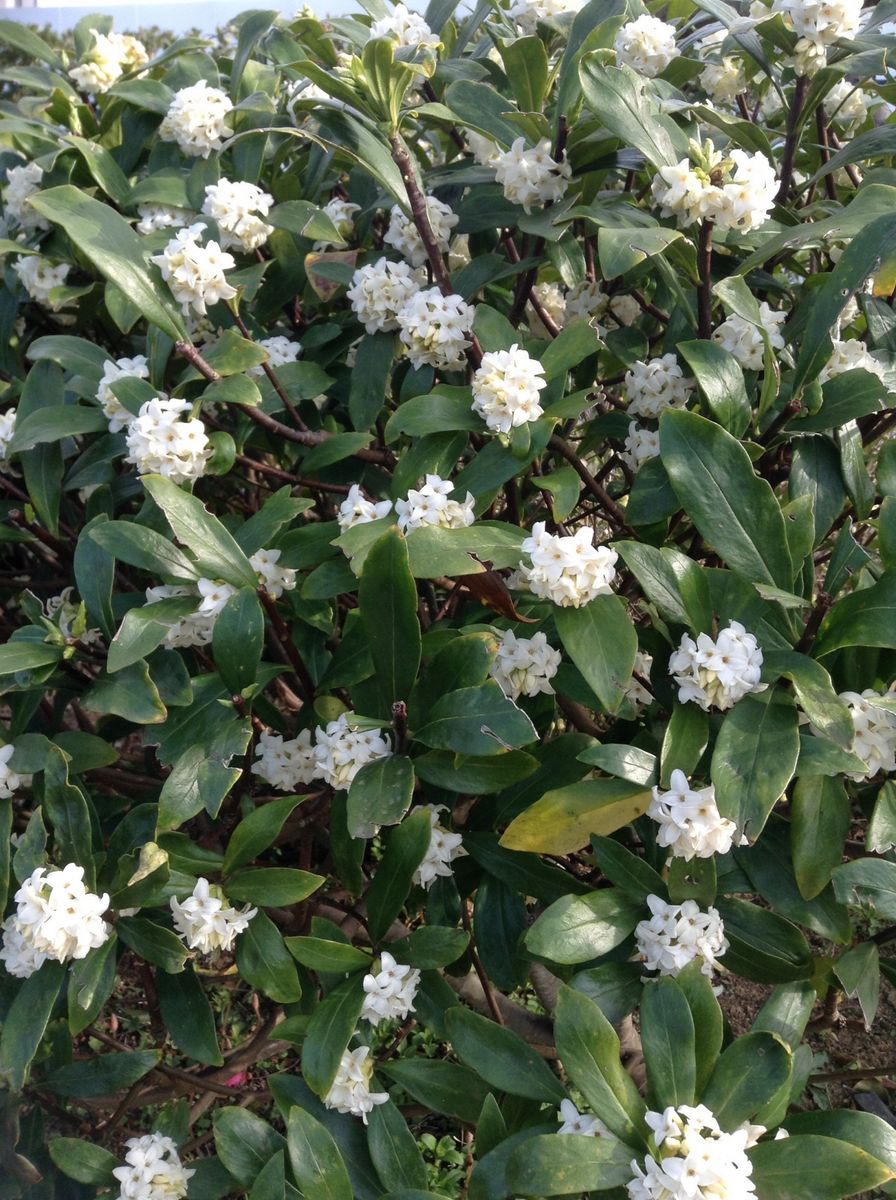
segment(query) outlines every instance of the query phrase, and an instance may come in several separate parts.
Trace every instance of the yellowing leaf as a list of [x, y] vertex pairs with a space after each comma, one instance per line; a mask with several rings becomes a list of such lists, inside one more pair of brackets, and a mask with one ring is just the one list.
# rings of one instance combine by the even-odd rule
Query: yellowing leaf
[[592, 834], [607, 836], [644, 814], [650, 802], [651, 792], [638, 785], [617, 779], [590, 779], [548, 792], [510, 823], [499, 843], [507, 849], [564, 855], [579, 849], [587, 844]]

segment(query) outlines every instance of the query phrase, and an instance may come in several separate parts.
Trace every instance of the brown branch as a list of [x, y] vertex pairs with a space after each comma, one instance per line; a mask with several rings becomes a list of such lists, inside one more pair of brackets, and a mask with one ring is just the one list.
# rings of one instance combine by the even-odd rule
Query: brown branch
[[786, 204], [791, 189], [798, 137], [798, 125], [805, 99], [808, 86], [808, 77], [800, 76], [796, 81], [787, 118], [785, 144], [782, 159], [780, 182], [776, 200], [780, 204]]
[[454, 293], [442, 252], [438, 245], [430, 223], [426, 205], [426, 198], [418, 185], [411, 157], [400, 136], [396, 134], [390, 138], [392, 158], [400, 173], [405, 187], [412, 218], [423, 243], [435, 283], [446, 297]]
[[464, 900], [461, 905], [461, 917], [464, 930], [468, 933], [470, 940], [469, 944], [471, 957], [476, 974], [482, 987], [489, 1010], [496, 1023], [503, 1026], [506, 1022], [496, 1000], [493, 988], [477, 951], [469, 911], [469, 902]]
[[264, 608], [270, 618], [279, 641], [282, 646], [305, 693], [305, 699], [310, 702], [315, 692], [315, 685], [300, 653], [295, 645], [285, 622], [277, 609], [275, 602], [263, 589], [259, 589], [258, 594]]
[[712, 332], [712, 279], [711, 274], [713, 221], [705, 218], [700, 226], [697, 253], [699, 278], [698, 301], [698, 336], [703, 339], [710, 339]]
[[548, 446], [560, 454], [573, 468], [579, 476], [586, 488], [596, 500], [606, 515], [616, 526], [616, 533], [627, 529], [625, 514], [623, 510], [594, 477], [578, 456], [572, 446], [556, 433], [550, 439]]
[[[307, 427], [267, 360], [261, 364], [262, 370], [298, 429], [302, 431], [307, 431]], [[254, 341], [248, 328], [234, 307], [232, 314], [241, 334], [246, 340]]]
[[[825, 167], [830, 160], [830, 149], [829, 128], [824, 106], [820, 104], [816, 107], [815, 114], [821, 164]], [[827, 197], [835, 202], [839, 199], [832, 171], [823, 177]]]

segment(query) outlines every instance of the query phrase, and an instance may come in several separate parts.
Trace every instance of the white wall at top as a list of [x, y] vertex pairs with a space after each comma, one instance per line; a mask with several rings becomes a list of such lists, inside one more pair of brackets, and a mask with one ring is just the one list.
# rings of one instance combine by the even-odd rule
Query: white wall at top
[[[253, 8], [279, 8], [283, 15], [288, 17], [303, 6], [302, 0], [288, 0], [278, 6], [276, 0], [269, 4], [262, 0], [186, 0], [182, 3], [118, 2], [85, 5], [82, 0], [23, 0], [14, 6], [8, 0], [0, 0], [4, 18], [40, 25], [47, 25], [60, 32], [70, 29], [81, 17], [93, 13], [104, 12], [113, 15], [116, 29], [121, 32], [154, 26], [178, 34], [196, 28], [202, 33], [211, 33], [240, 13]], [[349, 0], [327, 0], [319, 6], [311, 0], [312, 7], [330, 17], [357, 10]]]

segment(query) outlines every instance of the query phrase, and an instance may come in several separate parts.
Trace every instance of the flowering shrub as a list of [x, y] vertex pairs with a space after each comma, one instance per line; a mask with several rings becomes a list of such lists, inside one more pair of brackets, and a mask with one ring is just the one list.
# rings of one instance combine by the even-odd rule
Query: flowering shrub
[[[72, 56], [21, 25], [0, 22], [12, 58], [3, 112], [0, 470], [3, 498], [0, 796], [0, 990], [4, 1195], [105, 1194], [137, 1200], [467, 1196], [479, 1200], [600, 1193], [637, 1200], [835, 1200], [896, 1181], [894, 1132], [878, 1115], [817, 1103], [823, 1077], [806, 1033], [841, 1029], [846, 1001], [873, 1023], [896, 925], [896, 448], [894, 444], [896, 211], [892, 4], [698, 1], [649, 13], [635, 0], [521, 0], [464, 11], [434, 0], [424, 14], [373, 0], [351, 19], [246, 12], [225, 45], [188, 37], [151, 51], [98, 15], [78, 24]], [[757, 996], [750, 1021], [726, 1019], [727, 995]]]

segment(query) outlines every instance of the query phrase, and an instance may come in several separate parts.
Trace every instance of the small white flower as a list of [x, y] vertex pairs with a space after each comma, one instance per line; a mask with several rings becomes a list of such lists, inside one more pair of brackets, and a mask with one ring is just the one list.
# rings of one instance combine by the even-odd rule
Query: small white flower
[[315, 734], [315, 776], [336, 790], [346, 790], [362, 766], [379, 759], [391, 756], [393, 748], [378, 728], [363, 729], [358, 726], [354, 712], [344, 712], [335, 720], [331, 721], [324, 727], [317, 727]]
[[47, 959], [47, 955], [36, 948], [34, 942], [18, 926], [14, 912], [2, 923], [2, 940], [0, 940], [0, 960], [8, 974], [16, 978], [27, 978], [34, 974]]
[[876, 376], [883, 381], [887, 375], [883, 363], [874, 358], [862, 341], [855, 338], [843, 340], [834, 338], [832, 342], [832, 353], [819, 374], [819, 382], [824, 383], [848, 371], [862, 369]]
[[307, 785], [315, 779], [317, 770], [311, 731], [307, 729], [301, 731], [295, 738], [286, 740], [280, 735], [262, 730], [255, 748], [256, 760], [251, 769], [254, 773], [278, 790], [293, 792], [301, 785]]
[[0, 467], [4, 468], [8, 466], [7, 457], [15, 432], [17, 418], [16, 409], [10, 409], [0, 414]]
[[547, 386], [543, 365], [514, 343], [509, 350], [486, 352], [472, 379], [473, 410], [483, 417], [489, 428], [495, 432], [507, 434], [514, 428], [537, 419], [544, 413], [539, 401], [540, 392]]
[[188, 948], [203, 954], [217, 954], [231, 949], [236, 937], [246, 929], [258, 910], [248, 906], [240, 910], [227, 905], [220, 887], [211, 885], [207, 879], [199, 877], [191, 894], [181, 903], [173, 895], [169, 902], [176, 931]]
[[7, 171], [7, 184], [3, 192], [4, 214], [15, 221], [21, 229], [46, 230], [50, 228], [49, 222], [30, 204], [30, 198], [39, 192], [44, 170], [36, 163], [32, 162], [21, 166], [10, 167]]
[[152, 257], [151, 261], [160, 267], [162, 276], [185, 313], [191, 310], [200, 315], [205, 315], [208, 305], [232, 299], [238, 291], [226, 281], [225, 272], [236, 267], [235, 259], [214, 241], [208, 241], [204, 246], [199, 239], [207, 226], [200, 222], [179, 231], [167, 244], [161, 253]]
[[836, 82], [825, 97], [824, 103], [831, 120], [851, 131], [866, 121], [871, 105], [875, 103], [875, 98], [844, 78]]
[[137, 209], [139, 219], [136, 226], [136, 231], [144, 236], [163, 229], [172, 228], [178, 229], [190, 224], [193, 215], [189, 209], [182, 208], [153, 202], [138, 204]]
[[[540, 307], [556, 326], [561, 328], [565, 325], [567, 317], [567, 298], [559, 284], [552, 282], [538, 282], [532, 289]], [[552, 336], [543, 323], [540, 316], [530, 303], [528, 307], [530, 329], [534, 336], [548, 340]]]
[[473, 509], [474, 499], [469, 492], [462, 503], [450, 497], [455, 487], [453, 483], [434, 474], [428, 474], [422, 488], [409, 490], [407, 497], [396, 501], [395, 506], [398, 525], [405, 534], [428, 524], [447, 528], [463, 528], [472, 525], [475, 519]]
[[564, 1099], [560, 1105], [560, 1114], [561, 1126], [556, 1132], [560, 1135], [575, 1135], [593, 1137], [611, 1137], [610, 1129], [597, 1117], [580, 1113], [570, 1099]]
[[0, 952], [0, 959], [9, 963], [8, 969], [21, 976], [38, 968], [45, 959], [63, 962], [82, 959], [107, 940], [111, 928], [102, 917], [109, 906], [109, 896], [89, 892], [83, 882], [84, 869], [71, 862], [61, 869], [36, 868], [15, 894], [16, 910], [4, 925], [4, 945]]
[[93, 28], [90, 32], [94, 40], [83, 62], [68, 72], [81, 91], [94, 94], [99, 94], [108, 90], [123, 74], [147, 63], [148, 55], [142, 42], [130, 35], [123, 35], [113, 32], [104, 35]]
[[[283, 335], [277, 335], [258, 340], [258, 345], [267, 352], [267, 365], [273, 370], [297, 361], [301, 354], [302, 350], [301, 344]], [[245, 374], [254, 377], [262, 377], [265, 373], [261, 364], [249, 367]]]
[[535, 147], [526, 148], [525, 139], [521, 137], [513, 142], [509, 150], [498, 155], [495, 164], [496, 181], [503, 186], [505, 198], [510, 202], [522, 206], [527, 213], [532, 211], [533, 206], [541, 206], [559, 201], [565, 195], [571, 175], [571, 168], [565, 157], [559, 162], [552, 157], [550, 140], [542, 139]]
[[462, 845], [462, 835], [449, 832], [440, 822], [440, 813], [446, 811], [445, 806], [422, 806], [428, 809], [432, 827], [430, 843], [422, 862], [415, 872], [413, 878], [414, 883], [428, 889], [437, 877], [449, 877], [453, 874], [451, 863], [457, 858], [468, 854]]
[[358, 484], [353, 484], [345, 498], [341, 503], [337, 511], [337, 520], [342, 533], [356, 526], [380, 519], [388, 515], [392, 510], [392, 503], [388, 500], [376, 502], [368, 500], [364, 497]]
[[684, 772], [676, 770], [671, 773], [669, 790], [664, 792], [658, 787], [652, 788], [652, 799], [646, 814], [660, 825], [656, 842], [661, 846], [670, 848], [672, 856], [687, 860], [712, 857], [716, 854], [725, 854], [736, 844], [746, 844], [745, 837], [736, 842], [736, 827], [734, 822], [722, 817], [718, 810], [713, 785], [699, 790], [692, 789]]
[[749, 693], [764, 691], [767, 685], [760, 683], [763, 655], [756, 638], [738, 622], [732, 620], [714, 641], [708, 634], [699, 634], [695, 642], [688, 634], [683, 634], [679, 647], [669, 659], [669, 670], [679, 688], [678, 696], [680, 703], [695, 702], [706, 711], [714, 707], [721, 710], [727, 710]]
[[106, 359], [103, 365], [103, 374], [99, 382], [96, 398], [109, 422], [110, 432], [114, 433], [126, 428], [132, 419], [132, 414], [125, 409], [112, 391], [111, 385], [125, 378], [149, 379], [149, 370], [147, 358], [142, 355], [137, 355], [132, 358], [123, 358], [116, 360]]
[[[168, 627], [163, 645], [171, 648], [180, 648], [210, 644], [213, 634], [214, 618], [197, 610], [179, 619], [160, 621]], [[168, 585], [160, 585], [146, 589], [146, 599], [148, 604], [181, 597], [198, 596], [196, 589], [182, 586]]]
[[521, 551], [530, 558], [531, 565], [522, 565], [521, 569], [530, 589], [535, 595], [564, 607], [581, 607], [598, 595], [611, 593], [618, 554], [607, 546], [593, 546], [593, 529], [584, 525], [571, 536], [554, 535], [547, 533], [545, 523], [539, 522], [533, 525], [532, 534], [522, 543]]
[[675, 27], [653, 16], [643, 15], [623, 25], [617, 33], [614, 46], [616, 54], [617, 65], [629, 67], [642, 76], [652, 78], [660, 74], [678, 55], [675, 37]]
[[494, 167], [499, 160], [501, 155], [500, 148], [492, 139], [473, 130], [467, 129], [463, 133], [475, 162], [484, 167]]
[[64, 263], [53, 265], [37, 255], [18, 257], [12, 265], [13, 270], [32, 300], [57, 312], [62, 306], [61, 302], [50, 299], [52, 290], [63, 285], [71, 269], [69, 265]]
[[218, 617], [229, 599], [236, 594], [236, 589], [232, 586], [221, 581], [217, 581], [205, 578], [197, 579], [196, 587], [201, 598], [198, 609], [199, 613], [213, 620]]
[[[890, 774], [896, 771], [896, 713], [875, 705], [875, 701], [885, 697], [871, 689], [867, 689], [860, 693], [846, 691], [838, 697], [848, 706], [855, 731], [852, 750], [865, 764], [865, 772], [851, 775], [854, 780], [859, 781], [871, 778], [881, 771]], [[892, 692], [885, 698], [892, 699]]]
[[346, 295], [357, 318], [365, 327], [366, 332], [392, 331], [399, 329], [398, 314], [405, 305], [426, 283], [426, 272], [422, 268], [416, 270], [405, 262], [394, 263], [383, 257], [376, 262], [356, 269]]
[[420, 970], [397, 963], [393, 956], [383, 950], [380, 957], [379, 971], [364, 976], [363, 985], [365, 995], [361, 1018], [375, 1027], [382, 1022], [396, 1019], [403, 1020], [414, 1010], [414, 1001], [420, 980]]
[[160, 474], [178, 483], [195, 480], [201, 477], [212, 454], [212, 450], [202, 421], [188, 416], [192, 407], [189, 400], [157, 397], [141, 405], [138, 416], [129, 421], [126, 436], [128, 453], [125, 461], [135, 465], [139, 474]]
[[9, 764], [15, 749], [13, 743], [0, 747], [0, 799], [11, 799], [20, 788], [30, 787], [32, 780], [32, 776], [18, 772], [12, 769]]
[[700, 47], [701, 56], [707, 64], [699, 77], [700, 84], [715, 104], [729, 104], [736, 100], [737, 96], [746, 91], [749, 82], [742, 63], [736, 58], [729, 55], [722, 54], [720, 48], [729, 32], [725, 29], [719, 29], [701, 40]]
[[674, 353], [669, 353], [647, 361], [637, 359], [625, 374], [624, 385], [629, 402], [628, 412], [636, 417], [656, 419], [668, 408], [680, 408], [686, 405], [694, 382], [685, 377]]
[[511, 630], [501, 632], [496, 658], [489, 673], [498, 683], [505, 695], [515, 701], [520, 695], [533, 696], [543, 693], [552, 695], [554, 690], [550, 682], [557, 672], [562, 661], [562, 654], [550, 646], [543, 632], [535, 633], [532, 638], [518, 638]]
[[341, 240], [340, 242], [323, 239], [314, 242], [314, 251], [326, 250], [348, 241], [354, 231], [354, 215], [361, 210], [361, 206], [350, 202], [339, 197], [334, 197], [325, 204], [322, 211], [330, 218]]
[[648, 894], [646, 901], [651, 914], [650, 920], [643, 920], [636, 926], [635, 933], [638, 956], [648, 970], [657, 971], [662, 975], [676, 975], [695, 959], [701, 962], [701, 972], [710, 977], [729, 947], [724, 934], [724, 925], [718, 911], [710, 906], [704, 913], [693, 900], [688, 900], [679, 905], [667, 903], [657, 896]]
[[281, 554], [281, 550], [271, 549], [260, 549], [251, 555], [249, 560], [251, 565], [258, 575], [260, 584], [272, 598], [277, 599], [286, 591], [294, 590], [296, 586], [296, 569], [282, 567], [278, 565]]
[[447, 371], [459, 371], [465, 363], [465, 352], [473, 344], [468, 336], [473, 324], [474, 309], [457, 294], [444, 296], [436, 286], [428, 289], [416, 291], [404, 304], [396, 315], [400, 338], [414, 367], [418, 368], [428, 365]]
[[114, 1169], [112, 1173], [119, 1183], [120, 1192], [116, 1200], [182, 1200], [187, 1194], [188, 1184], [195, 1171], [182, 1165], [175, 1143], [168, 1137], [156, 1132], [129, 1139], [126, 1143], [125, 1165]]
[[264, 245], [274, 228], [260, 219], [268, 214], [274, 202], [273, 197], [254, 184], [246, 181], [233, 181], [222, 178], [217, 183], [206, 186], [202, 212], [216, 221], [222, 236], [222, 244], [226, 249], [239, 248], [246, 252], [253, 251]]
[[[414, 267], [420, 267], [426, 264], [428, 258], [426, 249], [416, 225], [400, 206], [396, 205], [391, 209], [389, 226], [384, 236], [384, 242], [395, 249]], [[425, 198], [428, 220], [437, 245], [444, 254], [449, 248], [452, 231], [460, 219], [447, 204], [430, 195]]]
[[637, 472], [645, 461], [660, 456], [659, 431], [638, 426], [636, 422], [631, 422], [628, 429], [628, 433], [624, 443], [624, 447], [619, 456], [629, 467], [633, 472]]
[[176, 142], [184, 154], [206, 158], [212, 153], [220, 150], [230, 132], [224, 122], [234, 105], [225, 92], [208, 84], [204, 79], [195, 84], [177, 91], [172, 100], [167, 113], [159, 128], [159, 135], [163, 140]]
[[[758, 371], [763, 369], [764, 353], [764, 344], [760, 328], [737, 314], [732, 314], [712, 332], [712, 340], [730, 353], [744, 370]], [[762, 325], [769, 337], [769, 344], [773, 350], [784, 350], [785, 343], [782, 331], [787, 316], [786, 312], [772, 310], [764, 300], [759, 305]]]
[[434, 34], [424, 19], [417, 13], [409, 10], [403, 3], [398, 3], [387, 16], [374, 21], [370, 30], [370, 38], [390, 38], [396, 41], [400, 47], [408, 47], [415, 48], [420, 46], [438, 49], [441, 45], [439, 36]]
[[371, 1092], [370, 1087], [375, 1063], [369, 1058], [370, 1050], [368, 1046], [361, 1046], [352, 1051], [347, 1050], [343, 1053], [335, 1079], [323, 1101], [326, 1107], [342, 1113], [358, 1116], [367, 1124], [367, 1117], [374, 1107], [387, 1102], [390, 1096], [385, 1092]]

